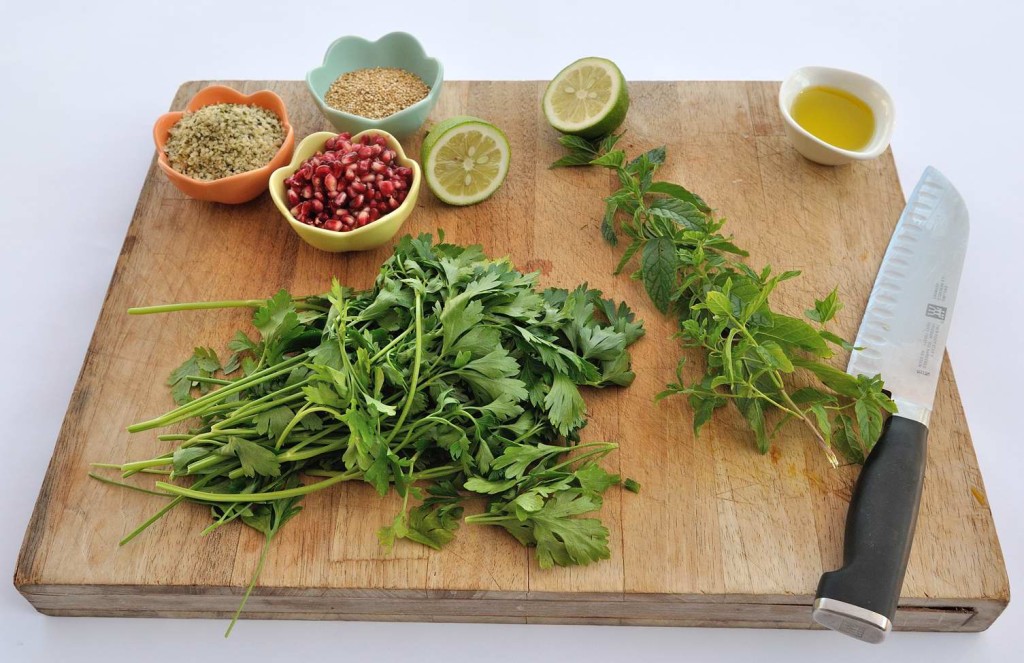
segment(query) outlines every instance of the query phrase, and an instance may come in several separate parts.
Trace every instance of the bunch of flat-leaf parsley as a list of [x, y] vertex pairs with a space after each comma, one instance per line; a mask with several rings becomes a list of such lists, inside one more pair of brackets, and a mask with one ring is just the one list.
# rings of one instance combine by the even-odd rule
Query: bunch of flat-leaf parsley
[[[621, 480], [596, 463], [617, 445], [604, 442], [580, 443], [579, 432], [587, 420], [580, 387], [628, 386], [634, 380], [627, 349], [644, 331], [630, 310], [584, 285], [571, 290], [537, 288], [537, 274], [521, 274], [506, 260], [489, 260], [479, 248], [438, 243], [428, 235], [402, 238], [368, 291], [354, 292], [336, 283], [324, 296], [294, 298], [283, 291], [266, 300], [184, 304], [135, 309], [133, 313], [241, 306], [253, 307], [256, 339], [239, 330], [227, 346], [233, 352], [223, 365], [214, 349], [200, 347], [170, 376], [169, 385], [179, 407], [155, 419], [129, 427], [132, 433], [192, 420], [188, 433], [160, 435], [175, 447], [155, 458], [113, 466], [126, 477], [142, 472], [166, 475], [150, 492], [169, 498], [169, 503], [124, 540], [130, 540], [183, 500], [210, 507], [214, 520], [206, 532], [238, 519], [270, 538], [297, 512], [301, 497], [344, 481], [363, 480], [383, 495], [393, 488], [403, 499], [401, 510], [378, 534], [385, 547], [403, 538], [438, 549], [450, 541], [459, 525], [467, 496], [486, 496], [486, 510], [464, 521], [503, 527], [524, 545], [535, 547], [540, 566], [586, 564], [609, 557], [608, 531], [597, 518], [585, 516], [600, 510], [604, 491]], [[171, 481], [187, 477], [190, 486]]]

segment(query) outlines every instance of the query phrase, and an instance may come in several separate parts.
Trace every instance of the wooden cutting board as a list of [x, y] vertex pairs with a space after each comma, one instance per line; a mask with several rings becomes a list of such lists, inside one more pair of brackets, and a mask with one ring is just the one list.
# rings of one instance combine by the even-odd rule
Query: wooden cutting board
[[[443, 206], [426, 190], [404, 230], [414, 234], [443, 228], [454, 243], [481, 243], [491, 255], [508, 254], [522, 270], [540, 270], [544, 284], [571, 286], [584, 281], [630, 303], [646, 322], [647, 336], [632, 349], [637, 379], [633, 387], [586, 393], [591, 419], [583, 438], [619, 441], [622, 449], [608, 458], [610, 469], [643, 483], [639, 495], [610, 490], [601, 516], [611, 531], [612, 559], [584, 568], [540, 570], [528, 551], [499, 529], [463, 525], [454, 543], [440, 553], [403, 541], [388, 555], [378, 545], [374, 532], [395, 512], [396, 500], [381, 500], [368, 485], [346, 485], [314, 495], [277, 539], [245, 617], [278, 618], [785, 627], [811, 628], [810, 605], [820, 573], [840, 563], [844, 517], [857, 467], [830, 469], [808, 435], [796, 425], [786, 429], [769, 455], [757, 454], [739, 417], [729, 410], [693, 438], [690, 409], [681, 398], [654, 403], [652, 398], [673, 375], [679, 355], [672, 321], [655, 312], [638, 283], [611, 274], [620, 252], [604, 243], [597, 228], [613, 178], [604, 170], [547, 170], [562, 151], [538, 109], [545, 84], [534, 82], [447, 82], [433, 120], [464, 113], [485, 117], [505, 129], [514, 157], [506, 184], [490, 201], [464, 209]], [[266, 195], [236, 207], [187, 200], [151, 165], [23, 544], [14, 584], [40, 612], [55, 615], [226, 617], [234, 610], [256, 563], [263, 536], [237, 525], [200, 538], [210, 513], [193, 505], [183, 506], [122, 549], [116, 542], [163, 504], [159, 499], [87, 479], [90, 462], [146, 458], [167, 448], [150, 432], [129, 437], [124, 426], [163, 412], [172, 405], [163, 379], [198, 344], [220, 348], [249, 315], [241, 312], [195, 312], [136, 318], [124, 314], [129, 306], [185, 301], [265, 297], [283, 287], [300, 294], [324, 292], [334, 274], [350, 286], [367, 287], [390, 249], [336, 256], [307, 247], [281, 219]], [[785, 284], [776, 294], [780, 309], [796, 315], [838, 283], [846, 308], [839, 313], [837, 331], [852, 338], [892, 229], [905, 202], [890, 152], [871, 162], [836, 168], [816, 166], [798, 156], [785, 140], [776, 102], [777, 84], [765, 82], [631, 83], [632, 103], [622, 144], [631, 155], [667, 142], [669, 156], [662, 178], [686, 184], [719, 210], [756, 267], [803, 270], [805, 276]], [[945, 361], [932, 422], [926, 483], [914, 547], [895, 625], [907, 630], [978, 631], [988, 627], [1009, 602], [1006, 570], [952, 370]], [[327, 127], [301, 82], [235, 82], [245, 93], [268, 87], [284, 97], [299, 138]], [[171, 106], [179, 110], [205, 82], [182, 85]], [[418, 138], [406, 146], [418, 155]]]

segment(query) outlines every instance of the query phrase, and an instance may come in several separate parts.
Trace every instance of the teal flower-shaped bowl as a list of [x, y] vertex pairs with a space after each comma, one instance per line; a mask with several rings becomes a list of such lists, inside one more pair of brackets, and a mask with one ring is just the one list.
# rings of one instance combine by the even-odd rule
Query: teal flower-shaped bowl
[[[439, 60], [427, 56], [422, 46], [411, 34], [393, 31], [374, 42], [355, 36], [342, 37], [333, 42], [326, 51], [322, 65], [309, 71], [305, 77], [310, 92], [323, 114], [337, 131], [355, 133], [367, 130], [383, 130], [402, 140], [415, 134], [424, 123], [439, 98], [443, 80], [443, 67]], [[427, 97], [412, 105], [385, 118], [373, 119], [351, 114], [331, 107], [325, 101], [325, 96], [332, 83], [342, 74], [361, 69], [374, 67], [391, 67], [403, 69], [420, 77], [431, 89]]]

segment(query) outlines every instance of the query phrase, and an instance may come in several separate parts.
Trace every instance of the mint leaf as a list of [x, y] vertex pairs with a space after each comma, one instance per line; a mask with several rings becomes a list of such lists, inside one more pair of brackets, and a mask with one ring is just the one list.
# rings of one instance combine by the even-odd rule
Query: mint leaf
[[613, 246], [617, 245], [618, 238], [614, 228], [614, 220], [615, 214], [618, 208], [614, 201], [606, 201], [605, 212], [601, 224], [601, 233], [606, 242]]
[[772, 326], [757, 330], [759, 335], [772, 339], [785, 345], [794, 346], [822, 357], [830, 356], [831, 352], [819, 332], [805, 322], [799, 319], [779, 314], [772, 314]]
[[648, 193], [662, 193], [684, 202], [690, 203], [702, 212], [707, 213], [711, 212], [710, 208], [700, 197], [677, 184], [662, 181], [652, 183], [647, 190]]
[[626, 170], [636, 172], [645, 162], [650, 165], [655, 166], [663, 164], [666, 158], [666, 148], [662, 146], [650, 150], [633, 159], [626, 165]]
[[621, 169], [625, 162], [625, 153], [620, 150], [614, 150], [592, 160], [591, 165], [614, 168]]
[[575, 152], [589, 153], [595, 156], [598, 154], [598, 148], [586, 139], [578, 136], [566, 134], [559, 137], [558, 142], [563, 146]]
[[581, 154], [569, 154], [559, 158], [549, 166], [550, 169], [554, 169], [564, 167], [568, 167], [589, 166], [592, 158], [593, 158], [590, 154], [585, 153]]
[[837, 289], [833, 289], [823, 300], [816, 300], [814, 308], [806, 311], [807, 317], [812, 320], [821, 324], [825, 324], [833, 319], [838, 311], [842, 309], [843, 305], [838, 299]]
[[644, 246], [641, 262], [642, 276], [644, 285], [651, 299], [660, 312], [667, 313], [671, 304], [671, 299], [676, 287], [676, 262], [675, 245], [671, 238], [665, 237], [659, 237], [648, 240]]
[[705, 294], [705, 304], [710, 311], [715, 315], [727, 318], [733, 316], [732, 300], [722, 292], [713, 290]]
[[837, 393], [852, 398], [858, 398], [860, 391], [857, 383], [857, 379], [847, 373], [826, 364], [794, 357], [792, 361], [795, 366], [808, 370], [817, 376], [822, 383]]
[[686, 229], [694, 231], [701, 231], [706, 227], [707, 217], [692, 204], [672, 198], [656, 198], [649, 203], [648, 211], [652, 216], [665, 218]]
[[624, 134], [620, 133], [621, 134], [610, 134], [604, 137], [599, 144], [598, 149], [598, 153], [606, 153], [613, 149], [615, 145], [622, 136]]

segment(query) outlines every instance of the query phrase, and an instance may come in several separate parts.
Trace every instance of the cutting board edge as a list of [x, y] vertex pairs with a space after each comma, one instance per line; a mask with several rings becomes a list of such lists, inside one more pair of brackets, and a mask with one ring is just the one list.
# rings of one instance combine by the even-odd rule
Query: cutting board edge
[[[585, 599], [568, 592], [560, 600], [551, 594], [523, 597], [521, 592], [465, 593], [466, 597], [411, 596], [404, 590], [304, 590], [293, 588], [261, 589], [250, 598], [244, 619], [281, 619], [573, 624], [741, 627], [816, 628], [810, 621], [811, 596], [729, 595], [606, 595]], [[222, 619], [231, 618], [242, 590], [228, 587], [165, 587], [57, 585], [21, 584], [17, 589], [39, 613], [52, 616], [122, 617], [133, 616]], [[1009, 602], [998, 598], [958, 599], [926, 598], [905, 600], [895, 615], [896, 631], [976, 632], [988, 629]]]

